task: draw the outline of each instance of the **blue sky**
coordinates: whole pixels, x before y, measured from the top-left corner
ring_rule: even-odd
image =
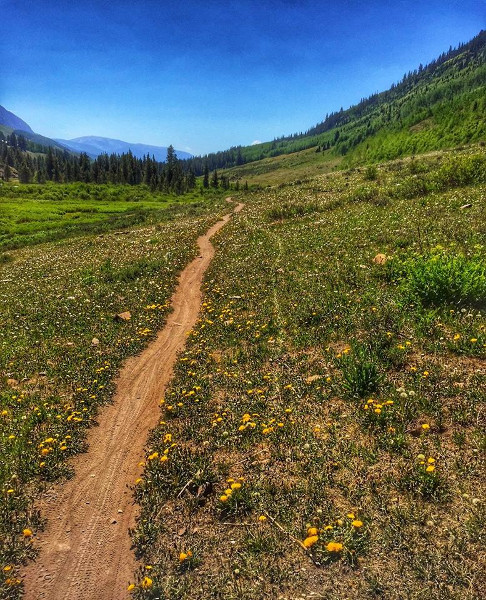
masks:
[[[361,0],[272,0],[206,1],[182,0],[67,0],[0,0],[3,27],[0,39],[0,103],[26,121],[37,132],[51,137],[70,138],[85,135],[98,135],[157,145],[173,144],[177,148],[199,154],[301,131],[323,120],[326,113],[346,107],[400,79],[405,72],[427,62],[461,41],[467,41],[486,27],[486,0]]]

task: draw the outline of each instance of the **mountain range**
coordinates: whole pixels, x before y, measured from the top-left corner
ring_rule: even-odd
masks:
[[[167,154],[167,147],[150,145],[139,143],[131,143],[120,140],[96,136],[88,136],[80,137],[69,140],[48,138],[35,133],[28,124],[15,114],[0,105],[0,128],[5,129],[4,133],[14,133],[22,135],[26,138],[42,146],[49,146],[60,149],[67,149],[76,153],[84,152],[93,159],[104,153],[111,154],[120,154],[131,152],[136,158],[142,158],[148,154],[150,157],[154,156],[157,161],[165,162]],[[191,158],[192,154],[176,149],[177,158],[184,159]]]
[[[262,171],[268,172],[278,167],[277,157],[308,152],[301,157],[304,162],[332,163],[347,166],[383,161],[434,150],[475,143],[483,143],[486,137],[486,31],[481,31],[473,39],[441,54],[429,63],[405,74],[402,79],[388,89],[363,99],[356,105],[328,114],[323,121],[303,133],[296,133],[249,146],[236,146],[220,152],[189,158],[184,166],[198,176],[208,171],[230,169],[229,176],[235,179],[245,177],[248,173],[242,168],[249,163],[268,161],[258,167]],[[11,133],[11,126],[22,127],[21,134],[37,144],[26,148],[32,152],[43,153],[47,145],[76,152],[84,152],[94,158],[104,153],[125,153],[130,150],[135,157],[155,155],[158,160],[166,158],[166,148],[125,142],[118,140],[93,136],[64,140],[49,140],[33,133],[26,123],[0,106],[0,132]],[[188,153],[176,151],[180,158],[188,158]]]
[[[131,151],[134,156],[141,158],[147,155],[154,156],[156,160],[162,162],[166,160],[167,152],[167,147],[156,146],[139,143],[131,143],[116,139],[107,138],[98,136],[84,136],[68,140],[55,138],[55,141],[77,153],[84,152],[94,159],[102,153],[113,154],[122,154]],[[191,158],[193,156],[185,151],[176,150],[177,157],[181,159]]]

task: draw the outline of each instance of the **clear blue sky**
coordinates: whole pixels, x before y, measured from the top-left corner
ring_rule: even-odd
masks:
[[[159,145],[173,144],[177,148],[199,154],[301,131],[323,120],[326,113],[354,103],[373,92],[385,89],[404,74],[458,43],[470,39],[486,26],[486,0],[269,0],[137,0],[0,0],[2,31],[0,39],[0,103],[26,121],[37,132],[51,137],[70,138],[85,135],[98,135]]]

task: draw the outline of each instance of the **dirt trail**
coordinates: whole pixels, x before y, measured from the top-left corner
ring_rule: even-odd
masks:
[[[100,414],[98,427],[92,428],[88,435],[89,451],[75,459],[75,477],[64,484],[55,487],[43,501],[40,508],[48,523],[45,531],[39,534],[40,557],[25,570],[25,600],[120,600],[129,596],[126,590],[136,568],[128,529],[134,526],[137,509],[130,489],[141,470],[138,464],[144,455],[144,447],[149,431],[156,426],[160,416],[159,402],[170,379],[177,354],[184,346],[187,332],[196,322],[200,308],[202,278],[215,252],[209,239],[226,224],[231,215],[227,215],[198,239],[200,255],[191,262],[180,275],[178,286],[172,298],[173,309],[164,328],[142,354],[127,360],[117,380],[117,390],[113,403],[103,409]],[[233,212],[239,212],[244,206],[238,203]]]

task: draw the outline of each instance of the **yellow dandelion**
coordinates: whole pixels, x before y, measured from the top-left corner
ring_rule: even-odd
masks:
[[[141,588],[143,589],[147,589],[151,588],[153,584],[153,580],[150,577],[146,576],[145,576],[142,581],[141,584]]]
[[[343,550],[343,546],[341,543],[337,542],[329,542],[326,546],[326,550],[329,552],[334,553],[338,553],[342,551]]]
[[[320,538],[316,535],[311,535],[313,536],[308,536],[303,542],[303,544],[305,548],[309,548],[313,546],[319,539]]]

